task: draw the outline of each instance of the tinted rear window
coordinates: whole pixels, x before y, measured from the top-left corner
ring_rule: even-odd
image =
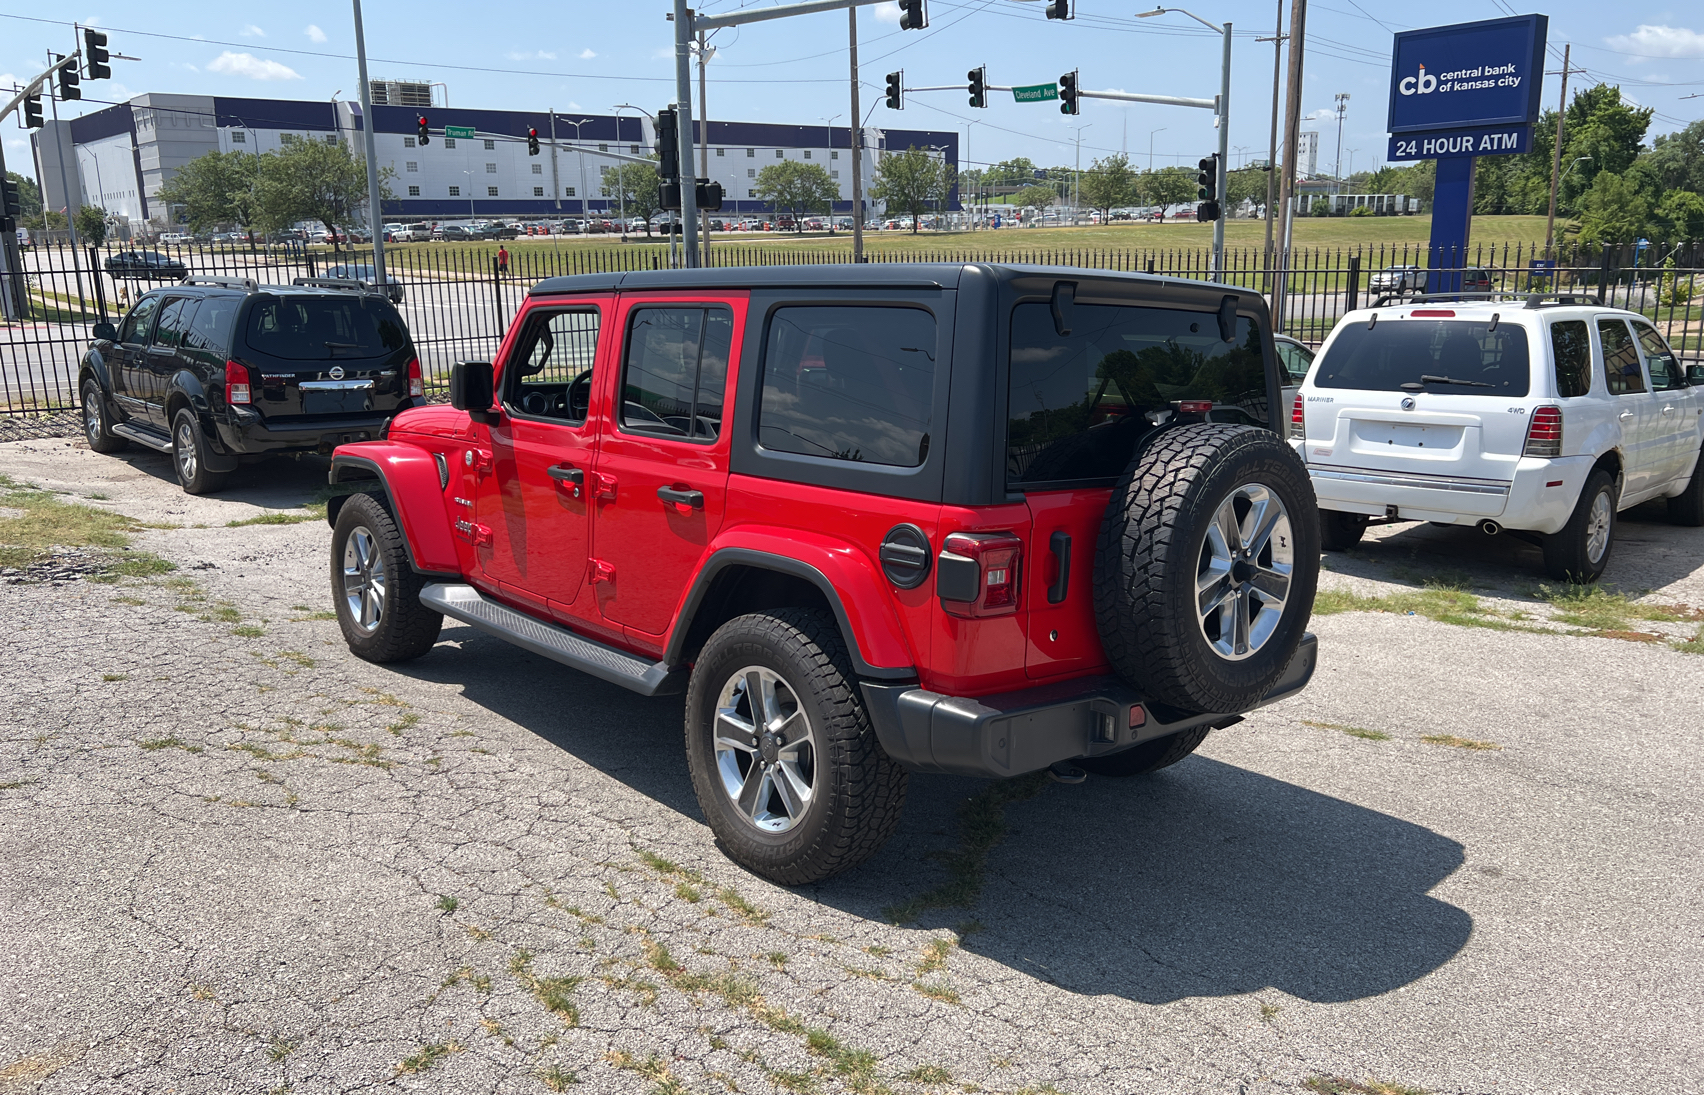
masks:
[[[333,297],[307,296],[257,299],[252,307],[246,330],[246,342],[254,350],[289,360],[322,360],[382,357],[407,345],[408,336],[403,323],[389,302],[379,296],[350,294]]]
[[[765,355],[761,408],[758,423],[760,444],[771,450],[833,459],[906,467],[922,466],[928,450],[937,352],[936,318],[919,308],[826,306],[779,308],[771,319]]]
[[[1524,397],[1530,389],[1529,362],[1526,331],[1518,325],[1502,322],[1492,331],[1489,321],[1389,319],[1369,325],[1357,322],[1341,330],[1314,370],[1315,387],[1383,391],[1401,390],[1405,383],[1420,383],[1423,375],[1473,383],[1456,384],[1433,381],[1424,384],[1424,391],[1436,394],[1471,394]]]
[[[1580,397],[1589,393],[1592,381],[1591,362],[1591,345],[1587,322],[1581,320],[1553,322],[1550,326],[1558,397]]]

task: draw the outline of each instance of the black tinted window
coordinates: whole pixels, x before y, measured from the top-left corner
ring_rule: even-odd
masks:
[[[203,299],[190,324],[182,343],[186,349],[200,350],[222,355],[228,352],[236,315],[243,298],[232,295],[213,295]]]
[[[139,301],[126,318],[120,331],[119,342],[136,345],[145,344],[149,336],[151,323],[164,297],[145,297]]]
[[[1315,370],[1313,383],[1318,387],[1381,391],[1399,391],[1404,384],[1421,383],[1424,375],[1469,383],[1424,382],[1424,390],[1434,394],[1526,395],[1530,387],[1527,335],[1523,327],[1502,322],[1492,331],[1489,321],[1421,319],[1386,319],[1371,325],[1358,322],[1341,329]]]
[[[1590,338],[1587,324],[1584,320],[1554,322],[1550,326],[1558,396],[1566,398],[1586,395],[1590,390],[1592,380]]]
[[[1636,322],[1632,325],[1645,354],[1653,391],[1672,390],[1685,387],[1684,372],[1663,338],[1656,330],[1647,324]]]
[[[713,440],[719,435],[731,342],[732,316],[726,308],[662,307],[637,309],[631,314],[620,420],[626,430],[686,439]]]
[[[257,299],[251,311],[245,338],[251,349],[277,357],[295,360],[330,360],[340,358],[367,358],[383,356],[407,345],[408,337],[402,321],[388,301],[379,296],[347,294],[334,297],[307,296]]]
[[[781,308],[772,315],[768,332],[758,428],[760,444],[774,451],[903,467],[920,467],[927,454],[930,436],[937,342],[936,318],[922,308],[825,306]]]
[[[1247,318],[1239,317],[1233,343],[1222,340],[1216,312],[1076,304],[1070,336],[1057,335],[1049,303],[1020,304],[1013,312],[1006,481],[1014,488],[1110,479],[1124,472],[1141,437],[1169,420],[1179,400],[1211,400],[1210,420],[1268,425],[1266,375],[1260,330]]]
[[[170,298],[162,310],[156,328],[153,345],[166,348],[175,348],[180,345],[183,334],[195,312],[197,300],[184,298]]]
[[[1643,394],[1646,390],[1638,349],[1625,323],[1621,319],[1606,318],[1597,320],[1602,345],[1606,386],[1611,395]]]

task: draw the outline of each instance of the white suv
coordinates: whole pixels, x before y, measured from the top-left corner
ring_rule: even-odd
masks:
[[[1490,534],[1506,530],[1542,545],[1547,570],[1555,578],[1589,582],[1601,575],[1610,555],[1617,512],[1653,498],[1666,497],[1671,521],[1692,526],[1704,525],[1704,473],[1697,469],[1704,435],[1704,365],[1684,369],[1657,329],[1641,315],[1574,297],[1534,297],[1481,301],[1417,301],[1350,311],[1329,336],[1292,404],[1292,443],[1308,465],[1321,509],[1322,541],[1336,551],[1357,543],[1370,518],[1476,525]]]

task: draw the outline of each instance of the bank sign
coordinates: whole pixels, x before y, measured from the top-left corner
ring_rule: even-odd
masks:
[[[1530,151],[1531,131],[1539,113],[1548,20],[1545,15],[1530,15],[1402,32],[1395,35],[1388,121],[1390,160],[1411,160],[1466,155],[1505,154]]]

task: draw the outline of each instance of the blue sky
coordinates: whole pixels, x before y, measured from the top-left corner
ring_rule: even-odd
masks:
[[[1078,0],[1076,21],[1050,23],[1036,0],[929,0],[930,27],[924,32],[899,31],[894,4],[859,9],[863,106],[873,125],[970,130],[969,158],[980,163],[1023,155],[1045,166],[1073,162],[1073,126],[1082,125],[1082,161],[1123,149],[1145,167],[1151,140],[1157,166],[1196,159],[1217,145],[1207,111],[1086,101],[1079,118],[1064,118],[1052,104],[1019,105],[996,93],[988,109],[969,109],[961,92],[915,95],[899,115],[879,104],[884,73],[903,66],[912,85],[962,82],[967,68],[986,63],[991,84],[1041,83],[1078,67],[1084,87],[1210,98],[1218,89],[1219,43],[1208,31],[1181,14],[1137,21],[1140,0]],[[453,106],[604,111],[624,101],[653,110],[672,98],[672,32],[669,0],[544,3],[533,0],[455,5],[426,0],[367,0],[364,6],[371,76],[444,81]],[[357,95],[351,10],[348,0],[306,0],[274,6],[183,0],[139,8],[110,6],[107,0],[71,0],[76,9],[0,2],[0,83],[41,70],[46,48],[71,49],[71,18],[109,29],[111,49],[142,60],[114,62],[115,80],[84,87],[88,99],[117,100],[145,91],[317,99]],[[1671,131],[1704,114],[1704,78],[1704,9],[1632,2],[1609,5],[1570,0],[1549,6],[1552,68],[1560,69],[1561,45],[1572,41],[1574,63],[1593,77],[1620,83],[1627,98],[1659,111],[1651,132]],[[710,113],[717,119],[845,125],[848,108],[847,16],[834,12],[720,31],[709,70]],[[1411,8],[1351,0],[1321,0],[1309,6],[1304,112],[1328,118],[1335,92],[1352,95],[1342,137],[1344,167],[1363,168],[1383,161],[1391,31],[1534,11],[1529,7],[1436,0],[1417,22]],[[1202,17],[1232,20],[1235,29],[1231,131],[1234,164],[1266,153],[1272,92],[1272,45],[1253,40],[1273,33],[1278,0],[1190,0]],[[0,135],[13,170],[27,163],[27,141],[10,119]],[[1336,122],[1320,120],[1320,170],[1329,171],[1336,153]],[[708,13],[769,4],[774,0],[703,0]],[[1556,102],[1556,76],[1546,77],[1544,102]]]

